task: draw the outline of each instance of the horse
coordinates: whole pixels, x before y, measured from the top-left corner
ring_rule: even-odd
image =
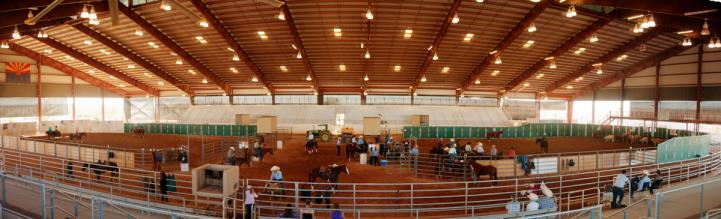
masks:
[[[650,142],[650,141],[649,137],[642,137],[639,141],[640,144],[645,145],[649,144]]]
[[[628,144],[634,144],[638,143],[638,142],[641,138],[641,136],[639,135],[628,135],[626,139]]]
[[[545,153],[548,152],[548,148],[549,144],[548,145],[548,141],[545,137],[543,138],[538,138],[535,143],[540,145],[541,149],[541,151]]]
[[[349,168],[345,165],[330,165],[326,167],[317,167],[313,168],[309,174],[309,182],[315,182],[316,178],[320,178],[333,183],[338,183],[340,173],[343,172],[350,176]]]
[[[246,148],[240,149],[242,151],[241,153],[245,156],[235,156],[235,164],[239,166],[240,167],[242,167],[243,164],[246,164],[250,169],[251,165],[251,155],[248,154],[248,149]]]
[[[131,133],[135,136],[133,137],[143,138],[145,133],[145,129],[142,127],[138,126],[131,128]]]
[[[664,142],[665,140],[666,142],[666,139],[660,138],[653,138],[652,137],[651,142],[654,146],[658,146],[659,144]]]
[[[100,175],[102,175],[105,171],[104,165],[104,161],[99,160],[95,163],[84,163],[82,167],[82,171],[87,172],[87,170],[91,170],[95,173],[96,177],[96,179],[99,183],[100,179]]]
[[[308,154],[313,154],[318,152],[318,142],[313,139],[314,140],[309,140],[305,145],[305,149]]]
[[[608,135],[604,137],[603,138],[604,143],[614,143],[615,141],[615,136],[613,134],[609,134],[611,135]]]
[[[269,154],[273,155],[273,151],[272,148],[268,148],[262,147],[261,150],[260,156],[256,156],[258,155],[257,151],[253,154],[260,159],[261,166],[263,162],[263,157],[265,157],[265,154],[271,153]],[[256,150],[258,149],[254,149],[254,151]]]
[[[347,144],[346,147],[346,154],[350,162],[351,158],[355,159],[355,157],[358,153],[359,155],[361,151],[359,147],[353,144]]]
[[[498,179],[497,174],[497,168],[492,165],[482,165],[476,162],[476,159],[470,159],[469,161],[469,165],[471,169],[472,175],[473,180],[475,181],[479,177],[483,175],[487,175],[489,176],[490,180],[497,180]],[[497,182],[496,181],[492,181],[491,184],[496,186]]]
[[[78,141],[82,141],[87,135],[87,133],[83,132],[79,132],[81,133],[71,133],[69,136],[70,140],[72,141],[76,140]]]
[[[55,130],[53,131],[46,131],[46,134],[48,139],[53,138],[60,138],[61,136],[61,132],[59,130]]]
[[[503,130],[498,130],[500,131],[489,132],[486,134],[486,138],[488,139],[493,138],[499,139],[503,137],[502,136],[504,132]]]
[[[118,180],[119,183],[119,170],[117,162],[109,161],[108,160],[107,165],[103,166],[103,168],[111,173],[111,177]]]

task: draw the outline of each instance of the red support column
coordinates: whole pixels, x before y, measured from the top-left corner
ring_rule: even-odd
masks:
[[[157,96],[154,98],[155,102],[155,122],[158,123],[159,123],[160,119],[159,100],[159,96]]]
[[[72,120],[75,121],[76,119],[76,85],[75,74],[71,75],[71,83],[72,101]]]
[[[101,92],[101,121],[105,121],[105,100],[104,89],[102,88],[100,88]]]
[[[42,79],[41,69],[42,57],[37,58],[37,92],[38,118],[38,122],[37,126],[39,130],[40,125],[42,121]],[[37,131],[42,131],[40,130]]]
[[[654,107],[654,116],[653,125],[654,131],[657,126],[658,121],[659,117],[659,110],[660,90],[660,76],[661,60],[656,60],[655,84]]]
[[[596,97],[596,93],[597,92],[593,91],[592,96],[592,107],[591,112],[592,116],[591,120],[592,118],[591,124],[595,124],[595,105]]]
[[[573,117],[573,101],[574,100],[571,99],[567,100],[567,122],[565,123],[572,123]]]
[[[620,108],[620,118],[619,120],[620,124],[618,125],[623,126],[624,108],[625,90],[625,81],[626,77],[622,78],[621,82],[620,103],[621,101]]]
[[[701,114],[702,88],[702,72],[703,54],[704,50],[703,49],[703,43],[701,43],[698,47],[697,73],[696,99],[696,105],[695,122],[694,131],[697,132],[699,131],[699,122],[701,119],[700,112]]]

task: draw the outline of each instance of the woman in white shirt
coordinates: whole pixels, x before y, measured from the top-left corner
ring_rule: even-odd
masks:
[[[479,141],[476,145],[474,149],[479,156],[484,156],[485,151],[483,147],[483,143]]]

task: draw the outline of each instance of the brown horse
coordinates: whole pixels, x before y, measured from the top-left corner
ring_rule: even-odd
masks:
[[[238,149],[241,151],[240,154],[245,156],[237,156],[237,154],[236,153],[235,160],[235,164],[239,166],[240,167],[242,167],[243,164],[246,164],[250,169],[251,165],[251,155],[247,152],[250,151],[246,148],[242,148],[244,149]]]
[[[505,131],[501,130],[499,131],[489,132],[486,134],[486,138],[488,139],[493,138],[499,139],[503,137],[502,136],[504,132]]]
[[[135,137],[142,138],[143,138],[145,133],[145,129],[142,127],[138,126],[131,128],[131,132]]]
[[[350,162],[351,158],[355,159],[356,155],[360,154],[361,150],[360,149],[357,145],[358,144],[347,144],[346,147],[346,154]]]
[[[260,162],[262,166],[263,161],[263,157],[265,157],[265,154],[271,153],[269,154],[273,155],[273,150],[274,149],[270,148],[263,147],[262,149],[261,147],[261,152],[259,155],[257,151],[255,151],[257,149],[252,149],[254,150],[254,156],[258,157],[260,161]]]
[[[75,140],[82,142],[83,138],[85,138],[87,135],[88,134],[84,132],[80,132],[78,133],[71,133],[69,136],[70,140],[73,141],[77,141]]]
[[[61,136],[61,132],[57,130],[53,131],[46,131],[46,134],[48,139],[53,138],[60,138]]]
[[[482,165],[476,162],[476,159],[470,159],[469,161],[469,165],[473,174],[472,175],[473,180],[476,181],[480,176],[484,175],[488,175],[491,181],[492,180],[497,180],[498,179],[497,174],[497,168],[496,168],[492,165]],[[497,182],[496,181],[492,181],[491,184],[496,186]]]
[[[305,151],[309,154],[313,154],[318,152],[318,144],[316,140],[314,138],[313,140],[309,140],[305,145]]]
[[[313,168],[309,174],[309,182],[315,182],[316,179],[319,178],[326,180],[326,181],[334,183],[338,183],[340,173],[343,172],[347,174],[348,175],[350,175],[348,167],[345,165],[339,165],[335,166],[331,165],[326,166],[328,167],[317,167]]]

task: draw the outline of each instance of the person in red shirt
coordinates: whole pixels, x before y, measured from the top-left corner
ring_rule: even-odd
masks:
[[[516,152],[514,147],[511,147],[510,149],[506,151],[506,156],[508,156],[510,158],[514,158],[516,156]]]

